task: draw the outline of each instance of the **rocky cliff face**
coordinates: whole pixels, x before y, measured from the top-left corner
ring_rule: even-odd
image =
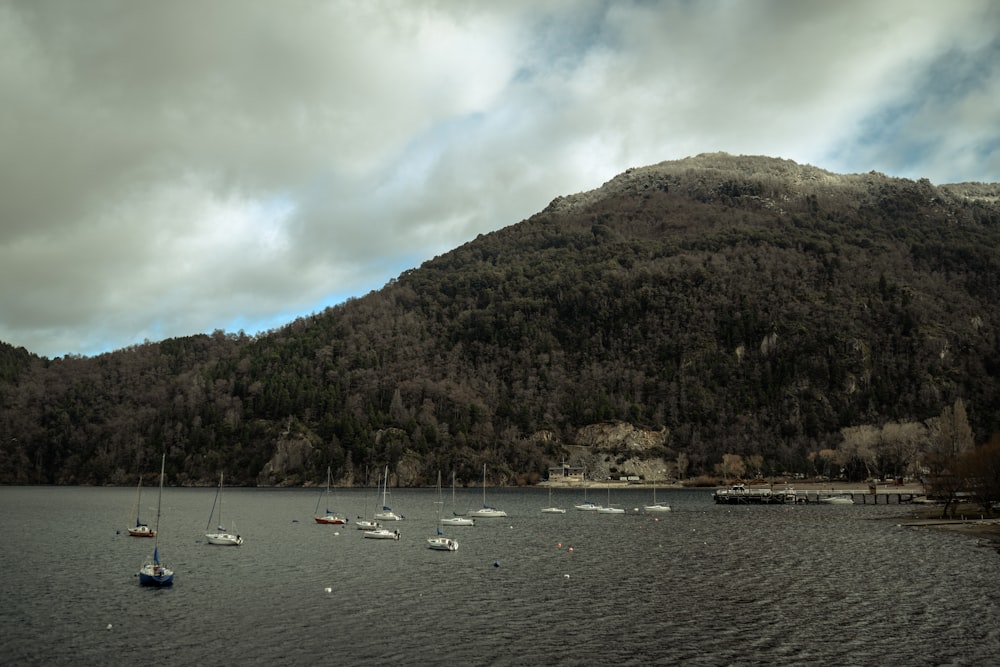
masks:
[[[665,427],[658,430],[646,430],[625,422],[605,422],[582,427],[577,431],[575,444],[580,446],[589,447],[603,451],[620,451],[643,452],[659,445],[665,445],[669,436],[669,431]]]
[[[292,434],[285,436],[278,440],[275,449],[274,454],[257,476],[257,486],[296,486],[304,484],[308,485],[310,481],[302,479],[302,473],[315,453],[314,439],[301,434]]]
[[[637,476],[647,482],[653,479],[663,480],[674,474],[675,466],[667,447],[670,431],[665,428],[653,430],[645,429],[626,422],[613,421],[587,425],[577,430],[574,443],[564,448],[571,453],[567,463],[573,466],[580,466],[586,469],[586,478],[590,481],[600,481],[608,478],[615,479],[625,476]]]

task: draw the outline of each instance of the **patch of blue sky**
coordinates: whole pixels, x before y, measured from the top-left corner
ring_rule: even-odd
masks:
[[[946,182],[964,179],[966,173],[940,174],[935,157],[956,139],[951,123],[959,122],[964,101],[980,96],[990,99],[989,88],[997,79],[996,68],[1000,66],[1000,39],[994,39],[977,49],[951,49],[930,62],[922,71],[911,73],[905,96],[889,101],[861,121],[860,130],[854,138],[829,152],[828,157],[844,171],[858,172],[874,169],[895,176],[918,178],[936,174]],[[1000,130],[998,125],[996,134],[983,144],[969,148],[988,158],[995,152]]]

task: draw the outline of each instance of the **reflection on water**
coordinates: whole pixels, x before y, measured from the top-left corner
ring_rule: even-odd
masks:
[[[399,524],[402,541],[364,540],[353,527],[314,524],[315,490],[227,489],[227,512],[247,542],[240,548],[214,547],[201,542],[215,489],[165,489],[159,551],[178,574],[173,590],[142,590],[134,575],[153,542],[124,534],[134,489],[0,488],[0,566],[4,592],[0,618],[0,642],[6,664],[133,664],[137,659],[154,664],[297,663],[324,659],[336,664],[520,664],[859,665],[991,664],[1000,651],[1000,589],[997,552],[964,537],[898,526],[891,518],[907,512],[906,506],[718,506],[706,490],[658,491],[658,499],[673,504],[674,512],[654,518],[632,511],[652,499],[642,490],[615,491],[614,502],[630,509],[624,517],[572,510],[582,497],[568,490],[553,493],[553,503],[571,509],[565,514],[542,514],[549,492],[539,489],[491,491],[490,501],[511,516],[444,530],[461,543],[457,553],[428,550],[425,539],[435,533],[436,490],[395,490],[389,503],[408,518]],[[337,510],[354,517],[370,513],[374,502],[371,491],[337,490]],[[459,491],[461,507],[476,507],[481,501],[477,490]]]

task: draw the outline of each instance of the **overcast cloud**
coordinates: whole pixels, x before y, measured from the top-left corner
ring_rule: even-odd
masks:
[[[384,285],[391,277],[485,233],[523,220],[558,196],[598,187],[624,169],[713,151],[781,157],[839,172],[881,172],[939,183],[1000,180],[1000,5],[990,0],[808,1],[458,2],[288,1],[0,0],[0,340],[45,356],[97,353],[151,340],[221,329],[257,333]]]

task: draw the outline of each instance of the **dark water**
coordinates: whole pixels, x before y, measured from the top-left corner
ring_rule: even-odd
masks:
[[[172,590],[140,589],[135,574],[153,542],[125,535],[134,489],[74,488],[0,488],[0,664],[161,665],[305,664],[362,665],[995,665],[1000,657],[1000,555],[975,539],[898,526],[891,518],[906,513],[906,506],[716,506],[706,491],[659,491],[675,511],[658,519],[637,515],[600,515],[571,509],[581,498],[571,491],[555,492],[553,502],[569,509],[565,516],[539,513],[549,502],[546,490],[490,490],[489,501],[510,513],[509,519],[479,520],[477,527],[445,529],[461,543],[458,552],[435,552],[425,546],[436,525],[434,490],[395,490],[389,504],[405,515],[400,542],[363,539],[352,526],[320,526],[310,520],[318,494],[312,490],[225,490],[225,513],[245,539],[243,547],[217,547],[202,543],[214,489],[165,489],[160,544],[161,557],[178,572]],[[340,490],[331,505],[354,518],[375,504],[371,492]],[[631,509],[651,499],[647,491],[616,491],[613,501]],[[459,492],[459,508],[477,507],[482,498],[473,490]],[[155,518],[155,491],[143,494],[144,517]]]

